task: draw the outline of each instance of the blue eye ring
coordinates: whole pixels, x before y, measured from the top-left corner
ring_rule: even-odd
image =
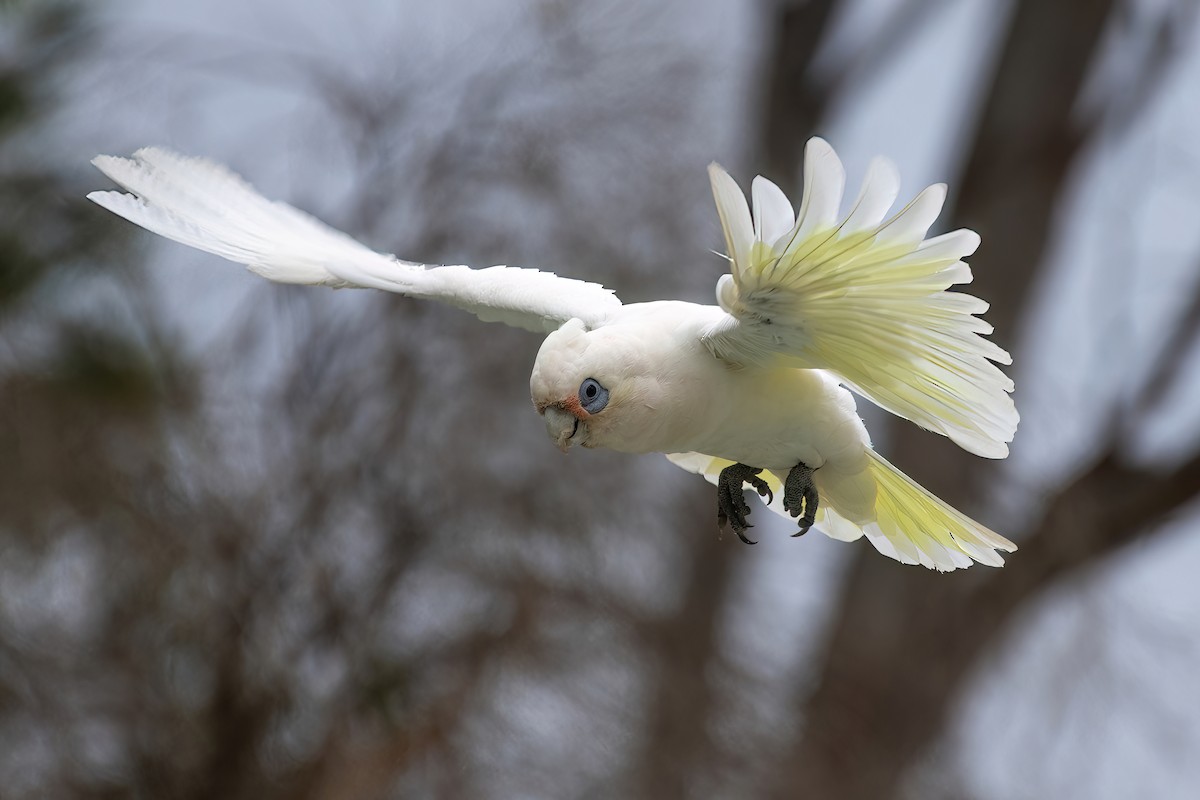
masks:
[[[610,392],[594,378],[587,378],[581,384],[578,393],[580,404],[589,414],[595,414],[603,410],[608,402]]]

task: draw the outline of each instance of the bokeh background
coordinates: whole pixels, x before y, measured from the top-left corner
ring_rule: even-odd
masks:
[[[4,0],[0,5],[0,798],[52,798],[1191,798],[1200,788],[1200,514],[1200,25],[1190,0],[665,0],[389,1]],[[760,510],[757,548],[716,536],[713,489],[656,457],[556,452],[529,406],[527,377],[539,339],[450,310],[383,294],[269,285],[222,261],[157,240],[84,201],[86,191],[110,186],[87,160],[153,143],[227,162],[268,194],[289,200],[381,249],[423,262],[536,265],[611,285],[626,302],[670,296],[707,303],[725,265],[704,166],[720,160],[744,183],[759,171],[795,191],[803,142],[815,133],[832,141],[856,184],[873,154],[892,156],[905,179],[902,200],[934,180],[952,186],[941,228],[972,226],[985,241],[972,263],[999,344],[1013,350],[1021,423],[1010,460],[989,463],[862,404],[879,450],[925,485],[1021,544],[1004,567],[938,575],[814,533],[796,541]]]

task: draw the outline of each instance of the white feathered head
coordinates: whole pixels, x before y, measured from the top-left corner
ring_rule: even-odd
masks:
[[[530,382],[532,400],[538,412],[545,417],[548,434],[564,452],[572,446],[598,447],[637,452],[638,440],[653,411],[653,397],[658,388],[655,373],[640,338],[612,326],[589,331],[580,320],[571,320],[547,337],[537,355]]]

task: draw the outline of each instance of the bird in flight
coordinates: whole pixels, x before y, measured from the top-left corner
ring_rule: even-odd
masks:
[[[267,200],[224,166],[157,148],[140,149],[130,158],[99,156],[92,163],[129,192],[97,191],[88,199],[154,233],[244,265],[265,278],[282,283],[372,288],[451,304],[481,318],[547,334],[535,360],[530,381],[532,401],[554,443],[565,452],[573,446],[659,454],[716,484],[718,524],[750,545],[746,483],[778,513],[798,519],[797,537],[814,526],[837,540],[867,539],[887,557],[944,571],[981,563],[999,567],[1016,545],[941,501],[874,452],[852,391],[981,457],[1004,458],[1018,423],[1011,380],[995,365],[1012,363],[1009,354],[984,337],[993,329],[978,317],[988,303],[948,287],[972,281],[964,259],[981,241],[975,232],[963,229],[925,239],[945,200],[945,185],[930,186],[889,217],[900,187],[896,168],[884,158],[872,161],[857,199],[840,214],[846,173],[829,144],[813,137],[805,148],[803,197],[797,210],[775,183],[755,177],[749,202],[728,173],[714,163],[708,170],[732,268],[716,284],[716,306],[666,300],[623,305],[610,289],[528,268],[423,265],[378,253],[287,204]]]

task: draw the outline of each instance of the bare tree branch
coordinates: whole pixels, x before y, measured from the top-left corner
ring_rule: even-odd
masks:
[[[778,0],[769,14],[767,28],[774,36],[765,70],[765,82],[759,138],[752,160],[762,174],[768,175],[788,193],[793,194],[798,177],[801,149],[815,127],[830,94],[809,74],[821,40],[837,3],[833,0]]]
[[[881,606],[877,595],[849,596],[843,618],[855,619],[855,626],[840,625],[833,634],[823,672],[825,678],[806,706],[806,744],[780,787],[779,796],[793,796],[798,791],[823,796],[858,798],[895,796],[899,778],[943,728],[947,714],[975,668],[1005,637],[1007,623],[1048,587],[1158,529],[1200,494],[1200,452],[1165,473],[1122,463],[1119,453],[1109,450],[1088,470],[1051,497],[1046,512],[1018,553],[1019,562],[1001,571],[975,570],[929,582],[928,577],[873,558],[859,560],[848,582],[853,585],[870,578],[886,588],[891,605]]]
[[[1091,471],[1055,496],[1042,523],[1003,572],[974,571],[937,578],[898,568],[863,548],[844,584],[817,690],[799,706],[806,725],[795,759],[777,783],[777,796],[793,796],[797,791],[848,798],[897,797],[906,771],[939,733],[969,673],[1001,638],[1001,624],[1047,585],[1140,535],[1195,491],[1193,462],[1184,465],[1166,482],[1176,494],[1156,496],[1159,478],[1122,464],[1112,450]],[[1012,336],[1041,261],[1070,168],[1087,140],[1071,115],[1112,8],[1112,2],[1056,4],[1027,0],[1018,3],[983,111],[957,203],[958,222],[980,231],[986,246],[971,262],[977,279],[972,289],[993,304],[988,317],[1003,338]],[[933,491],[969,511],[981,463],[906,423],[896,429],[897,462]],[[1162,504],[1149,517],[1127,514],[1129,500],[1145,511],[1150,496]]]
[[[1151,361],[1151,368],[1145,381],[1133,397],[1128,409],[1123,411],[1123,427],[1128,428],[1134,419],[1149,417],[1171,392],[1180,374],[1178,366],[1184,363],[1189,352],[1196,347],[1200,337],[1200,284],[1194,288],[1189,302]]]

